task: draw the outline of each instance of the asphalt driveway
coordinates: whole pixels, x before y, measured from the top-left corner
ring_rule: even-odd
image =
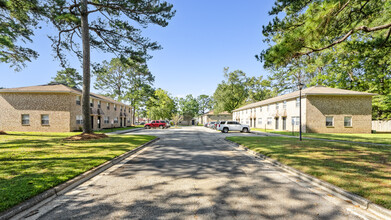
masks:
[[[352,205],[342,204],[336,199],[330,198],[306,187],[290,178],[286,173],[242,151],[236,149],[222,139],[228,135],[254,135],[250,134],[235,133],[223,134],[201,127],[189,127],[189,128],[161,130],[157,129],[137,131],[132,133],[158,135],[161,139],[118,167],[109,170],[99,175],[41,207],[29,219],[166,219],[320,219],[360,219],[356,214]]]

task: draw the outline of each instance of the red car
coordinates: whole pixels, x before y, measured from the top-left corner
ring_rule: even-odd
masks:
[[[145,129],[156,128],[158,128],[163,129],[167,127],[167,125],[166,121],[160,120],[155,120],[149,123],[146,123],[144,126]]]

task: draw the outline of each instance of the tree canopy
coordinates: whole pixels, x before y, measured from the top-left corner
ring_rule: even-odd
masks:
[[[218,84],[217,88],[214,93],[213,97],[214,101],[214,107],[215,113],[226,111],[231,112],[235,109],[245,104],[273,97],[277,94],[271,88],[271,80],[264,80],[262,76],[258,77],[247,77],[245,73],[240,70],[236,70],[232,72],[229,72],[229,68],[224,68],[224,74],[225,80]]]
[[[272,72],[278,86],[284,89],[291,89],[299,82],[304,83],[308,86],[319,84],[337,88],[371,92],[379,94],[373,101],[373,118],[391,118],[390,96],[391,90],[391,37],[391,1],[331,0],[276,0],[275,5],[268,14],[275,16],[272,22],[262,28],[265,40],[270,46],[257,57],[264,63],[264,67]]]
[[[191,120],[196,116],[199,114],[199,104],[196,98],[195,98],[190,94],[189,94],[184,98],[180,98],[178,101],[178,105],[180,112],[181,115],[183,115],[183,119],[189,122]]]
[[[160,88],[155,91],[153,96],[149,98],[148,102],[147,103],[147,114],[149,118],[154,120],[159,119],[171,119],[172,115],[177,112],[176,111],[176,106],[174,101],[168,93],[168,92]]]
[[[20,70],[24,66],[26,61],[30,61],[33,59],[38,57],[38,53],[24,45],[32,41],[31,37],[33,33],[34,28],[37,27],[40,9],[39,9],[37,1],[13,0],[0,0],[0,62],[4,63],[8,63],[17,70]]]
[[[70,87],[78,87],[82,85],[82,76],[78,73],[76,69],[72,68],[66,68],[66,69],[58,71],[56,75],[56,77],[52,78],[54,80],[51,82],[60,83],[66,85]]]

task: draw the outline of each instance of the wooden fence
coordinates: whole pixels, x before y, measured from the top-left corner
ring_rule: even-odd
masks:
[[[376,121],[372,121],[372,130],[375,130],[377,132],[391,132],[391,120],[386,121],[374,120]]]

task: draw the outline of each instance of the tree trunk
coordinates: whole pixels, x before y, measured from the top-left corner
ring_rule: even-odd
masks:
[[[94,133],[91,126],[90,97],[90,53],[89,30],[88,18],[87,5],[87,0],[81,0],[81,30],[83,50],[83,81],[82,100],[82,104],[83,126],[83,133]]]
[[[135,123],[135,107],[133,103],[133,110],[132,114],[133,126]]]

